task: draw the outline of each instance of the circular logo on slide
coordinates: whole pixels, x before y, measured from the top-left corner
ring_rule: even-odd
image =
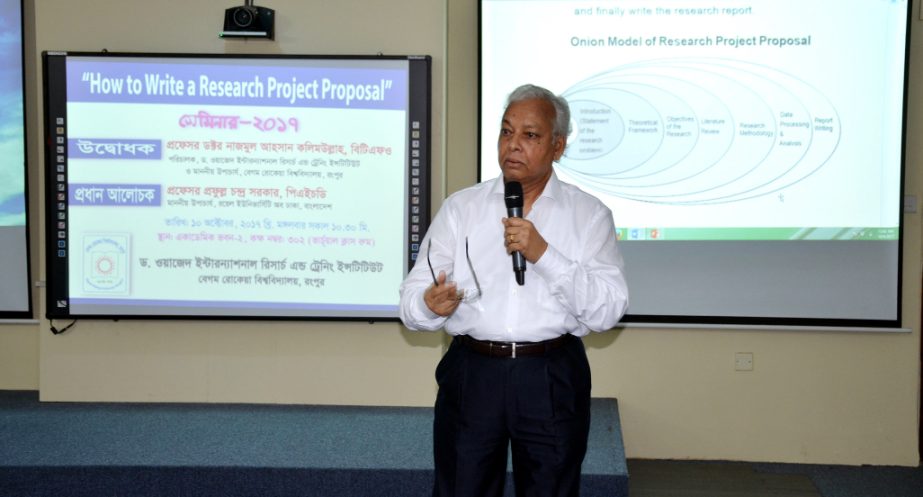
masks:
[[[101,275],[110,275],[113,271],[115,267],[114,261],[108,256],[103,255],[97,258],[95,265],[97,273]]]

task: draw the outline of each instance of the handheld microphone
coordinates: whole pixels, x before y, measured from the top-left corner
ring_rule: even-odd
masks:
[[[505,193],[504,198],[507,209],[508,217],[512,217],[521,218],[524,204],[522,186],[520,182],[513,181],[505,183]],[[524,285],[524,280],[526,268],[525,259],[520,251],[516,251],[511,254],[513,268],[517,282],[520,286]]]

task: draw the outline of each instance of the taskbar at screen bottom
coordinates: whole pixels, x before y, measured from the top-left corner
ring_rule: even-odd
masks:
[[[755,241],[760,240],[796,240],[800,241],[815,240],[843,240],[882,241],[899,240],[899,227],[797,227],[765,228],[743,227],[717,228],[688,228],[654,227],[632,228],[621,227],[616,229],[617,239],[626,241],[689,240],[703,241],[710,240],[722,241],[739,240]]]
[[[398,304],[345,304],[234,302],[202,301],[191,302],[142,300],[72,298],[68,301],[61,300],[54,302],[55,306],[48,314],[53,317],[67,317],[74,318],[83,317],[168,318],[263,318],[267,319],[280,318],[295,319],[299,318],[314,319],[395,319],[399,316]]]

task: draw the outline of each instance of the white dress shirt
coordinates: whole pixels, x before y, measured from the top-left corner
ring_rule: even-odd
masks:
[[[400,287],[400,318],[412,330],[435,330],[443,327],[451,335],[466,334],[480,340],[515,342],[533,342],[555,338],[565,333],[583,336],[592,331],[604,331],[612,328],[624,314],[628,305],[628,292],[623,270],[623,259],[617,245],[611,211],[597,199],[572,185],[562,182],[553,174],[526,217],[548,243],[548,248],[535,265],[527,262],[524,287],[516,283],[510,255],[505,252],[503,218],[507,217],[502,176],[456,192],[446,199],[424,237],[416,263]],[[436,315],[425,305],[423,293],[433,282],[427,262],[427,249],[432,241],[429,256],[436,275],[445,270],[449,281],[456,281],[458,289],[473,290],[475,285],[466,257],[466,237],[472,266],[481,288],[481,297],[460,304],[453,314],[447,317]]]

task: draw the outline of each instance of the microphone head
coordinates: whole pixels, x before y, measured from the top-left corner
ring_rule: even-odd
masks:
[[[504,197],[506,206],[508,209],[515,208],[521,208],[524,206],[523,191],[521,183],[517,181],[512,181],[505,183],[505,192]]]

